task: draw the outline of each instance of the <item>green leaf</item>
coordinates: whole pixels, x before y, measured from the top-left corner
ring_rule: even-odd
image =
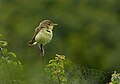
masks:
[[[59,67],[63,69],[64,68],[63,64],[60,64]]]
[[[50,67],[54,65],[55,64],[48,64],[47,67]]]
[[[18,64],[21,65],[21,63],[22,62],[18,61]]]
[[[50,60],[49,63],[55,62],[55,60]]]
[[[57,77],[58,76],[54,75],[53,74],[52,79],[57,79]]]
[[[64,72],[66,71],[62,70],[61,69],[61,74],[63,74],[64,76]]]
[[[6,55],[9,55],[15,58],[16,58],[16,54],[12,52],[7,52]]]
[[[5,41],[0,41],[0,47],[6,47],[8,43]]]
[[[51,75],[56,75],[57,74],[55,70],[54,72],[51,73]]]
[[[66,82],[67,82],[67,79],[65,77],[61,76],[60,79],[61,81]]]
[[[7,53],[7,49],[3,48],[1,48],[3,54]]]

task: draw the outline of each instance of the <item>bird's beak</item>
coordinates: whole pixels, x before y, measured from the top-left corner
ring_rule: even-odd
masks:
[[[56,23],[52,24],[55,26],[59,24],[54,24]]]

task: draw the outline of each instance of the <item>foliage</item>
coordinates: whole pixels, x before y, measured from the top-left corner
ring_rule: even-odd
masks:
[[[112,74],[111,81],[109,84],[120,84],[120,73],[116,73],[116,71]]]
[[[22,70],[23,72],[23,68],[20,61],[17,60],[16,57],[15,53],[11,52],[8,51],[6,47],[8,44],[6,41],[0,41],[0,84],[20,84],[21,82],[21,78],[23,77]]]
[[[8,42],[4,41],[0,41],[0,75],[0,84],[36,84],[40,83],[43,84],[81,84],[88,84],[86,83],[93,84],[103,84],[103,80],[104,80],[106,76],[105,72],[99,70],[91,69],[87,68],[89,67],[79,66],[72,66],[74,65],[70,60],[66,60],[64,55],[56,55],[55,59],[50,60],[48,65],[47,65],[45,69],[46,73],[43,73],[41,70],[41,68],[38,68],[39,65],[35,65],[38,67],[36,69],[33,65],[32,68],[33,69],[30,69],[23,74],[23,67],[21,63],[16,58],[16,57],[15,53],[11,52],[9,52],[7,48]],[[119,74],[116,74],[116,72],[112,75],[111,82],[113,84],[119,84],[117,83],[119,79]],[[66,66],[65,68],[63,67]]]
[[[90,68],[78,65],[76,66],[72,66],[74,65],[70,60],[66,60],[64,55],[56,55],[55,59],[49,61],[49,63],[46,67],[45,69],[47,73],[48,74],[43,73],[41,70],[41,68],[38,68],[39,64],[38,66],[37,64],[37,68],[34,68],[34,66],[31,66],[35,69],[30,69],[28,70],[32,72],[32,74],[28,73],[28,71],[23,74],[23,67],[21,63],[21,62],[16,59],[16,54],[12,52],[9,52],[7,48],[8,42],[4,41],[0,41],[0,75],[0,84],[36,84],[40,83],[45,84],[104,84],[103,81],[106,77],[106,72],[99,70],[94,69],[90,69]],[[111,82],[108,84],[119,84],[120,82],[120,74],[115,72],[112,75]],[[44,79],[48,81],[44,82]],[[63,67],[66,66],[65,68]],[[1,34],[0,36],[2,36]],[[44,78],[43,76],[44,74]],[[32,77],[32,81],[31,79]]]
[[[56,83],[57,84],[64,84],[68,81],[67,80],[65,76],[64,66],[63,61],[65,60],[65,56],[63,55],[59,55],[57,53],[55,59],[49,61],[49,63],[46,68],[46,71],[49,72],[50,76],[51,74],[51,79],[55,81]]]
[[[113,66],[119,66],[120,64],[119,59],[120,61],[120,52],[119,54],[120,48],[120,0],[23,0],[25,1],[19,0],[0,0],[0,33],[4,34],[7,40],[11,46],[8,47],[13,50],[14,50],[19,58],[23,58],[22,60],[25,64],[29,64],[31,65],[36,63],[37,62],[39,62],[39,58],[36,56],[39,56],[38,48],[36,46],[34,49],[27,46],[26,44],[31,38],[34,32],[34,29],[38,26],[41,21],[45,19],[49,19],[54,22],[60,24],[53,30],[54,32],[54,36],[51,43],[46,46],[47,53],[45,54],[48,55],[53,56],[52,54],[57,52],[62,53],[63,53],[67,56],[73,61],[78,64],[88,66],[92,68],[106,69],[113,70]],[[45,59],[50,60],[50,56]],[[115,70],[120,68],[114,67],[114,68]],[[34,60],[36,60],[37,61],[35,63]],[[25,52],[25,56],[23,55]]]

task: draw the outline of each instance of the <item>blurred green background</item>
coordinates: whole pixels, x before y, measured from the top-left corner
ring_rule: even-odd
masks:
[[[34,32],[34,30],[39,24],[42,20],[47,19],[51,20],[53,22],[58,24],[59,25],[54,28],[54,34],[53,39],[50,43],[45,46],[45,53],[46,51],[45,59],[48,60],[54,58],[55,54],[64,54],[66,57],[66,59],[69,59],[75,63],[79,65],[87,66],[87,67],[105,70],[119,70],[120,68],[120,1],[118,0],[0,0],[0,34],[4,35],[4,40],[8,40],[9,44],[8,48],[14,52],[15,52],[18,58],[22,63],[23,65],[32,66],[37,64],[40,63],[39,51],[38,46],[34,46],[32,47],[27,45],[27,43],[31,38]]]

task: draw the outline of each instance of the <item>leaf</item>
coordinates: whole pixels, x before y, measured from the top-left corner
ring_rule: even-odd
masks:
[[[16,58],[16,54],[12,52],[7,52],[6,56],[7,55],[10,55]]]
[[[50,60],[49,63],[55,62],[55,60]]]
[[[6,41],[0,41],[0,47],[6,47],[8,44]]]
[[[57,75],[56,71],[54,71],[50,74],[53,75]]]
[[[48,64],[47,67],[49,67],[53,66],[53,64]]]
[[[61,69],[61,73],[59,73],[64,75],[64,72],[66,71],[62,70]]]
[[[59,66],[59,67],[63,69],[64,67],[62,62]]]
[[[3,54],[7,53],[7,49],[3,48],[1,48]]]
[[[61,81],[66,82],[67,82],[67,79],[65,77],[61,76],[60,79]]]
[[[57,79],[57,77],[58,76],[54,75],[53,74],[52,79]]]
[[[21,65],[21,63],[22,62],[18,61],[18,64]]]

